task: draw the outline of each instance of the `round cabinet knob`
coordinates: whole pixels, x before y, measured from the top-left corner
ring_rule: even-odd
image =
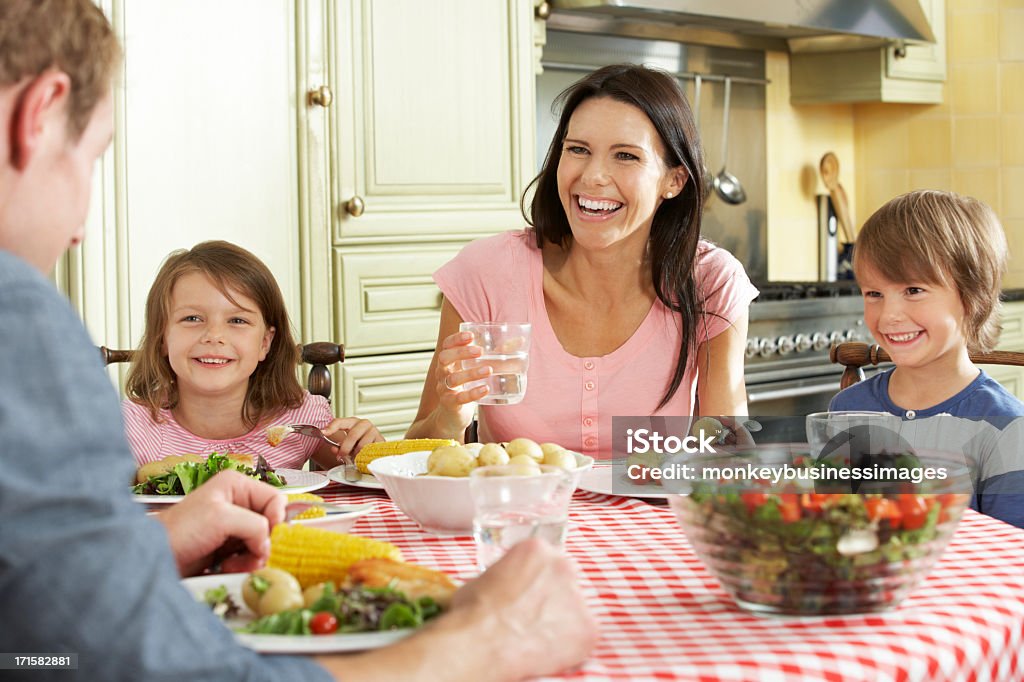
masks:
[[[813,344],[811,337],[805,334],[797,334],[794,338],[795,350],[798,352],[804,352],[810,350]]]
[[[550,17],[551,9],[549,2],[541,2],[535,9],[535,17],[542,20],[546,20]]]
[[[786,336],[780,336],[776,343],[778,355],[787,355],[795,349],[795,344],[794,340]]]
[[[365,212],[365,202],[360,196],[354,196],[344,204],[346,212],[353,217],[359,217]]]
[[[823,332],[816,332],[811,338],[812,346],[815,351],[820,351],[829,347],[829,339]]]
[[[768,357],[775,353],[777,349],[777,345],[775,341],[771,339],[760,339],[758,352],[763,357]]]
[[[320,106],[326,108],[330,106],[333,101],[333,94],[329,86],[325,85],[322,85],[308,92],[308,100],[310,104]]]
[[[746,358],[752,358],[758,353],[759,345],[759,339],[755,337],[750,338],[746,341],[745,354]]]

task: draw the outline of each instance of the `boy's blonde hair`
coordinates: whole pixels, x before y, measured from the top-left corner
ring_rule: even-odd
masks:
[[[27,77],[36,77],[52,67],[70,76],[71,86],[68,102],[68,129],[76,141],[88,125],[96,105],[108,93],[114,69],[121,59],[121,47],[105,16],[92,0],[0,0],[0,87],[10,86]]]
[[[1008,258],[1007,242],[999,220],[991,208],[979,200],[949,192],[930,190],[919,190],[896,197],[877,210],[866,222],[857,237],[853,255],[854,273],[862,272],[865,266],[876,269],[881,275],[895,282],[909,283],[914,281],[949,286],[958,293],[965,311],[962,333],[970,351],[988,352],[994,348],[1000,333],[1001,306],[999,296]]]
[[[172,252],[164,262],[147,297],[144,334],[126,379],[126,393],[131,400],[149,407],[153,420],[158,422],[160,408],[175,408],[179,399],[176,377],[167,357],[164,340],[169,318],[173,287],[182,276],[197,272],[208,276],[220,292],[235,303],[231,290],[251,298],[256,304],[267,326],[276,329],[266,358],[258,364],[249,381],[242,414],[243,421],[252,428],[265,416],[301,405],[305,392],[298,380],[296,369],[299,353],[291,332],[290,323],[279,286],[267,266],[249,251],[226,241],[206,241],[190,249]]]

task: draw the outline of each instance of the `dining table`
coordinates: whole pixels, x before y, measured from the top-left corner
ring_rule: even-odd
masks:
[[[923,582],[899,605],[885,612],[829,616],[779,616],[754,614],[739,608],[697,557],[670,508],[662,502],[577,490],[572,500],[565,550],[578,566],[582,589],[600,627],[600,641],[587,662],[552,679],[589,680],[865,681],[1024,680],[1024,530],[967,509],[947,549]],[[423,531],[382,492],[333,483],[317,493],[330,503],[375,503],[375,511],[359,519],[350,532],[397,544],[407,560],[440,569],[465,582],[478,574],[474,542],[471,536],[439,536]]]

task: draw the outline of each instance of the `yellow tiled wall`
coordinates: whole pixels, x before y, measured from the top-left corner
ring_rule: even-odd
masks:
[[[890,197],[917,188],[945,189],[978,197],[991,205],[1002,220],[1009,241],[1011,257],[1006,287],[1024,287],[1024,0],[947,0],[947,78],[942,105],[878,104],[792,106],[789,102],[789,65],[786,53],[768,53],[767,72],[769,80],[767,110],[769,175],[768,186],[768,251],[770,279],[817,279],[817,234],[814,194],[826,191],[815,170],[824,151],[835,150],[841,162],[840,178],[852,202],[853,221],[858,225]]]
[[[1010,243],[1011,259],[1006,286],[1024,287],[1024,0],[947,0],[947,78],[942,105],[859,104],[853,107],[857,191],[855,203],[857,219],[862,221],[890,197],[915,188],[945,189],[972,195],[990,204],[1001,218]]]

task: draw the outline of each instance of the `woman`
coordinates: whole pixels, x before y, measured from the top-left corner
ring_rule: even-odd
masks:
[[[458,327],[463,320],[533,323],[533,335],[526,397],[514,406],[479,406],[480,441],[502,441],[521,436],[554,442],[586,454],[605,457],[612,449],[612,416],[638,415],[746,414],[743,362],[749,303],[757,294],[736,258],[699,238],[704,193],[702,152],[690,109],[674,77],[642,66],[628,64],[605,67],[583,78],[559,96],[563,111],[536,186],[528,218],[532,228],[474,241],[434,275],[445,296],[437,345],[410,437],[461,437],[486,387],[464,390],[461,386],[490,372],[488,367],[460,370],[461,363],[482,353]]]

